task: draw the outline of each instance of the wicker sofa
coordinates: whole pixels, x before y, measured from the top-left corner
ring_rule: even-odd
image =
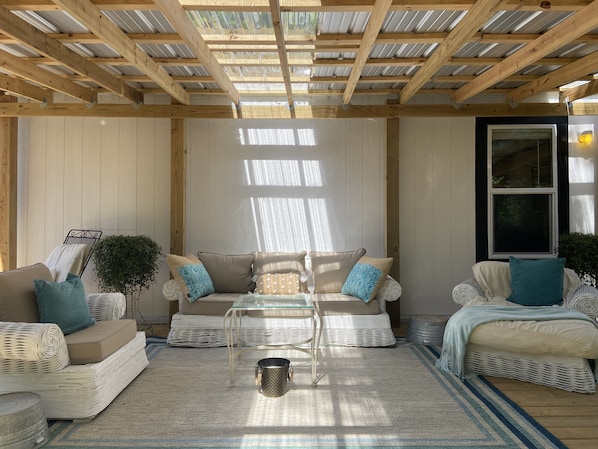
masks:
[[[337,252],[297,252],[292,253],[274,252],[255,252],[248,254],[226,255],[202,252],[198,252],[198,261],[202,263],[214,285],[215,293],[208,294],[190,303],[180,279],[176,279],[177,267],[170,256],[169,262],[174,278],[163,285],[163,294],[168,301],[178,301],[179,309],[172,317],[170,330],[167,340],[173,346],[205,347],[226,346],[226,340],[223,328],[223,317],[234,301],[241,294],[251,292],[277,294],[270,285],[276,282],[292,284],[292,288],[277,293],[312,292],[315,303],[323,318],[322,345],[368,346],[393,346],[396,342],[385,305],[387,301],[395,301],[401,296],[401,287],[396,280],[384,273],[376,289],[376,296],[365,301],[354,296],[341,293],[351,272],[357,272],[360,264],[366,259],[364,248],[353,251]],[[309,337],[311,330],[311,318],[306,317],[272,316],[265,317],[249,312],[242,317],[243,340],[248,344],[268,344],[293,341],[301,341]],[[371,259],[367,260],[375,264],[382,260],[389,270],[392,259]]]
[[[0,273],[0,394],[21,391],[37,392],[41,397],[42,405],[46,418],[85,421],[92,419],[109,405],[122,390],[144,370],[148,363],[145,351],[145,334],[137,331],[135,320],[120,320],[125,310],[125,297],[119,293],[90,294],[85,297],[90,317],[96,322],[80,330],[65,334],[58,324],[50,322],[41,323],[34,282],[47,282],[51,286],[61,287],[62,283],[55,283],[50,271],[46,265],[41,263]]]
[[[598,289],[582,283],[574,271],[564,268],[563,272],[562,307],[580,311],[592,320],[585,321],[564,319],[543,321],[529,320],[503,320],[490,322],[477,326],[470,335],[465,352],[465,368],[467,372],[491,376],[509,378],[553,387],[573,392],[594,393],[596,388],[595,361],[598,357],[598,329],[595,323],[598,316]],[[494,305],[509,307],[518,306],[506,299],[511,295],[511,275],[509,262],[483,261],[473,265],[473,276],[455,286],[452,293],[453,300],[462,307]]]

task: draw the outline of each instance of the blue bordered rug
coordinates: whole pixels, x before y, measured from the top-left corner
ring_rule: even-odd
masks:
[[[462,381],[435,368],[438,349],[400,341],[393,348],[323,348],[318,371],[318,387],[310,386],[310,361],[300,352],[247,352],[235,370],[235,386],[230,385],[226,348],[169,348],[163,339],[149,337],[147,348],[150,365],[107,409],[89,423],[51,422],[49,448],[120,448],[141,447],[165,449],[186,448],[402,448],[422,449],[445,448],[566,448],[563,444],[482,377]],[[255,362],[265,356],[284,356],[290,359],[296,375],[283,396],[268,399],[259,393],[255,384]]]

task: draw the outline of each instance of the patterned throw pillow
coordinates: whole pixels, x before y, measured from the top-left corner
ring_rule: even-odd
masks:
[[[259,294],[280,295],[293,295],[301,292],[300,277],[299,273],[294,272],[292,273],[267,273],[259,275],[257,279],[255,293]]]
[[[204,266],[198,258],[192,254],[185,256],[169,254],[166,257],[171,272],[184,295],[191,303],[202,297],[214,293],[215,289],[212,281]]]
[[[367,256],[363,256],[354,266],[348,276],[341,290],[342,295],[343,294],[357,297],[367,303],[374,298],[382,286],[391,269],[393,258],[374,258]]]

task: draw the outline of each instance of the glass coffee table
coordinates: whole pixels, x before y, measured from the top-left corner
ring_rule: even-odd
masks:
[[[317,386],[317,367],[320,338],[322,333],[323,321],[319,311],[315,306],[311,294],[283,295],[272,295],[242,294],[233,304],[224,317],[224,332],[226,336],[229,361],[230,384],[234,386],[234,375],[235,363],[239,361],[243,352],[252,350],[269,349],[288,349],[297,350],[309,354],[311,358],[311,386]],[[249,311],[285,311],[285,316],[292,315],[293,310],[299,313],[307,311],[311,316],[311,337],[303,341],[251,346],[243,346],[242,315]]]

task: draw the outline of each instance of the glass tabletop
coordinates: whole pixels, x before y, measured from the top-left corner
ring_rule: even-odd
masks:
[[[241,295],[233,302],[232,309],[260,310],[267,309],[305,309],[307,310],[314,309],[313,301],[311,295],[300,293],[302,294],[288,295],[270,295],[248,294]]]

